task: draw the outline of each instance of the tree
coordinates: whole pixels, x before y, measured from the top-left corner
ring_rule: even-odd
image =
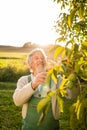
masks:
[[[70,126],[72,130],[86,130],[87,128],[87,0],[55,0],[53,1],[61,4],[61,12],[55,26],[56,31],[59,35],[59,36],[56,40],[56,42],[54,46],[55,51],[54,56],[54,58],[57,58],[60,54],[61,52],[62,56],[62,59],[61,66],[54,66],[48,73],[49,76],[47,77],[51,77],[54,81],[55,82],[57,82],[57,78],[58,74],[61,74],[63,78],[63,80],[60,86],[60,89],[58,89],[54,92],[49,93],[49,94],[44,101],[41,101],[38,106],[38,111],[39,111],[44,108],[44,113],[47,113],[48,103],[51,97],[55,94],[57,95],[57,100],[59,104],[60,108],[60,112],[63,112],[63,98],[67,93],[67,89],[73,91],[75,87],[75,90],[73,94],[75,94],[76,88],[80,88],[80,92],[77,94],[75,102],[74,102],[70,108]],[[58,42],[63,42],[65,43],[65,47],[59,46],[57,46],[58,44]],[[69,47],[70,45],[70,49]],[[42,102],[42,106],[41,104]]]
[[[62,13],[63,11],[60,13],[59,18],[56,22],[56,31],[60,34],[61,38],[58,38],[57,40],[58,42],[62,41],[67,43],[65,44],[73,43],[71,44],[76,43],[81,43],[85,41],[87,41],[87,0],[71,0],[73,1],[69,0],[66,1],[62,0],[55,0],[53,0],[58,2],[56,3],[61,3],[61,9],[64,10],[64,13]]]

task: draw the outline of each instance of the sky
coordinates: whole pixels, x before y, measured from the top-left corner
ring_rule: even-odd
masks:
[[[50,44],[54,43],[58,35],[53,27],[60,11],[60,8],[56,2],[53,2],[53,0],[0,0],[0,45],[4,45],[19,46],[23,46],[25,43],[30,42],[38,44],[47,45],[45,44]]]

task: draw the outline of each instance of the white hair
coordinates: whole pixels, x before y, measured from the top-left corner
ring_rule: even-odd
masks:
[[[43,49],[39,48],[36,48],[34,49],[28,54],[27,59],[27,63],[31,62],[31,58],[33,54],[37,52],[41,52],[45,59],[46,61],[47,57]]]

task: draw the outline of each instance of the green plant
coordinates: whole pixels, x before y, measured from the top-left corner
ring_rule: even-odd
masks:
[[[73,130],[86,130],[87,128],[87,2],[82,0],[83,1],[77,0],[79,1],[74,0],[70,1],[72,0],[63,1],[65,0],[53,0],[57,2],[57,3],[61,3],[61,9],[66,9],[68,6],[68,13],[64,12],[65,13],[60,13],[59,18],[56,23],[56,30],[59,34],[60,32],[60,36],[56,41],[56,46],[55,44],[54,47],[55,51],[54,54],[54,58],[57,58],[61,53],[62,60],[61,65],[54,66],[50,73],[48,72],[50,76],[55,83],[57,82],[57,76],[58,74],[62,76],[63,79],[59,89],[56,89],[55,94],[59,97],[58,103],[59,104],[60,112],[63,112],[63,101],[64,103],[63,97],[67,97],[71,99],[71,98],[75,98],[75,100],[71,106],[69,107],[70,109],[70,128]],[[65,47],[57,46],[58,42],[65,42]],[[69,96],[67,92],[68,90],[70,91],[72,96]],[[40,107],[40,104],[37,106],[42,108],[41,109],[43,110],[43,103]],[[52,93],[52,92],[51,92],[49,97],[51,101]],[[48,98],[46,98],[45,105],[46,106]]]
[[[8,67],[3,68],[0,73],[0,81],[5,82],[17,82],[18,79],[23,75],[28,75],[30,73],[28,69],[23,70],[25,69],[18,69],[17,67],[13,66],[14,67],[10,66],[6,66]]]

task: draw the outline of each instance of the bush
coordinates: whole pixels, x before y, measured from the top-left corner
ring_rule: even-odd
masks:
[[[27,75],[31,73],[26,69],[27,70],[24,70],[20,69],[22,70],[17,70],[17,68],[16,67],[8,66],[4,68],[3,68],[0,73],[0,81],[3,82],[17,82],[17,81],[19,78],[20,77],[24,75]]]

